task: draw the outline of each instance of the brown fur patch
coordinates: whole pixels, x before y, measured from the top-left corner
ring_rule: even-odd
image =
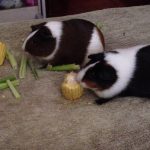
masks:
[[[55,58],[51,61],[49,62],[53,65],[67,64],[71,63],[82,64],[87,50],[87,47],[91,38],[92,32],[94,27],[93,24],[87,21],[78,19],[66,21],[63,22],[63,34],[61,38],[61,42],[59,47],[60,47],[58,51],[55,56]]]

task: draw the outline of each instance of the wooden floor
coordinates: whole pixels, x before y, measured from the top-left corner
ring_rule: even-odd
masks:
[[[60,16],[73,14],[96,10],[107,8],[121,7],[134,6],[141,5],[150,4],[150,0],[46,0],[47,12],[47,17],[56,16]]]

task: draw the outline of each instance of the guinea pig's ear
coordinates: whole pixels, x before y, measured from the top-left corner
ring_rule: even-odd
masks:
[[[31,26],[32,32],[40,28],[46,24],[46,22],[41,23],[36,25],[33,25]]]
[[[92,54],[88,56],[89,59],[97,61],[105,59],[104,58],[104,53],[99,53],[95,54]]]

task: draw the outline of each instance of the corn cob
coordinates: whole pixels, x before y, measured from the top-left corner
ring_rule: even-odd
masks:
[[[0,42],[0,65],[2,65],[5,59],[6,53],[6,47],[4,43]]]
[[[76,81],[75,76],[76,78],[76,74],[72,72],[68,74],[67,74],[64,81],[61,86],[61,89],[62,93],[66,99],[71,100],[75,100],[81,97],[83,93],[83,89],[80,84]]]

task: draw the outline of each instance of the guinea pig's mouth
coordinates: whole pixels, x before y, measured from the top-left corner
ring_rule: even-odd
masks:
[[[96,83],[89,80],[84,79],[82,80],[82,84],[85,88],[94,89],[100,89],[100,88]]]

